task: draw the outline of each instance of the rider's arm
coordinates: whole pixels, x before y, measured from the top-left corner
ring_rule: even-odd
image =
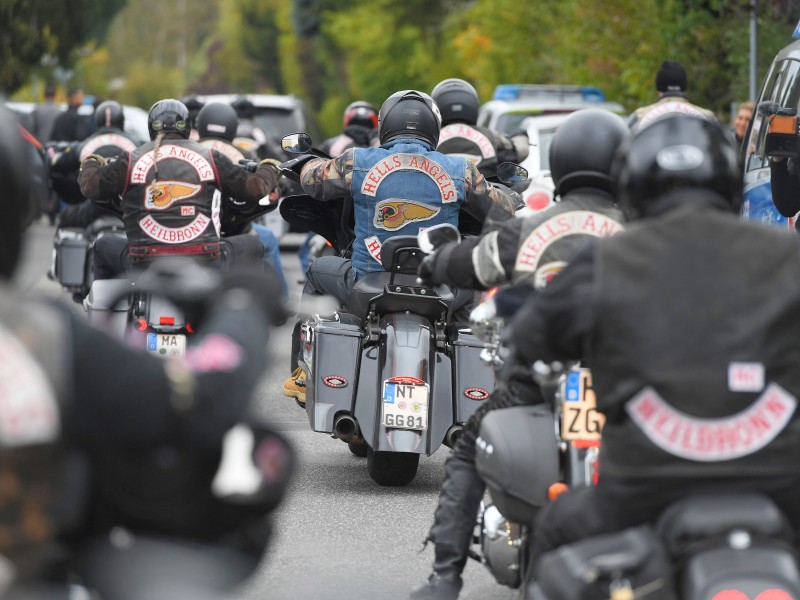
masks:
[[[493,286],[511,282],[516,257],[522,219],[511,219],[501,225],[499,229],[477,237],[467,238],[457,244],[447,244],[436,252],[433,267],[435,281],[459,287],[481,290],[485,290]]]
[[[224,195],[230,196],[237,200],[247,202],[255,202],[268,195],[278,186],[278,170],[272,163],[262,161],[254,173],[247,170],[236,164],[216,150],[212,150],[212,156],[216,165],[220,189]]]
[[[473,163],[468,161],[465,182],[466,197],[461,208],[474,217],[483,222],[488,214],[499,206],[510,214],[515,214],[515,203],[511,196],[499,187],[494,186],[486,180]]]
[[[126,151],[112,162],[106,163],[104,159],[95,155],[91,155],[82,161],[78,180],[81,193],[91,201],[102,202],[119,195],[123,192],[128,173],[129,155]]]
[[[328,200],[349,195],[352,178],[352,168],[354,157],[354,149],[350,148],[336,158],[328,160],[320,158],[312,159],[304,164],[301,173],[301,184],[304,192],[319,200]]]
[[[521,359],[530,365],[537,360],[546,361],[581,359],[584,344],[596,318],[593,300],[595,261],[595,240],[592,240],[577,254],[567,267],[552,280],[543,291],[535,296],[520,309],[509,325],[511,341]]]
[[[120,343],[72,316],[74,343],[74,426],[80,439],[136,445],[153,443],[179,435],[203,443],[215,443],[240,418],[265,367],[268,327],[264,310],[242,300],[246,292],[236,289],[240,294],[219,302],[207,318],[184,359],[165,359]]]

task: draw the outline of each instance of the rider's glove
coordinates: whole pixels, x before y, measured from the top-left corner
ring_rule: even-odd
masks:
[[[417,271],[418,281],[423,284],[432,284],[437,283],[434,279],[437,253],[433,253],[424,257],[419,266]]]

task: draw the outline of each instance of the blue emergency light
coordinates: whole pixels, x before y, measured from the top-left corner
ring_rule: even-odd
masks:
[[[558,85],[517,84],[500,84],[494,89],[493,100],[513,101],[524,99],[530,100],[534,99],[564,101],[580,101],[588,103],[601,103],[605,101],[605,94],[600,88],[585,86]]]

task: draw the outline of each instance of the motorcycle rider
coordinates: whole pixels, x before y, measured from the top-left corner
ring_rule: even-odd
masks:
[[[365,273],[384,270],[380,260],[381,243],[390,237],[409,232],[416,234],[420,227],[447,222],[456,224],[460,208],[482,217],[494,201],[505,205],[513,212],[510,199],[484,179],[472,162],[460,157],[447,156],[435,151],[441,124],[438,106],[427,94],[414,90],[403,90],[390,95],[379,110],[379,134],[381,146],[377,148],[352,148],[330,161],[309,155],[300,174],[303,191],[322,201],[344,196],[353,200],[355,219],[355,239],[353,243],[352,260],[337,256],[323,256],[311,262],[303,295],[331,295],[344,307],[347,303],[350,292],[357,279]],[[293,373],[284,384],[284,394],[305,404],[305,374],[297,364],[300,342],[299,338],[300,318],[293,333],[292,361]]]
[[[133,151],[139,144],[131,135],[124,131],[125,119],[122,106],[114,100],[108,100],[99,104],[94,114],[95,132],[84,141],[69,145],[51,159],[51,172],[56,190],[63,199],[78,199],[77,203],[71,204],[60,213],[59,227],[86,227],[99,218],[106,215],[120,216],[118,212],[110,211],[111,197],[104,207],[84,199],[80,192],[77,180],[81,162],[91,154],[95,154],[107,159],[115,158],[122,153]]]
[[[86,506],[69,504],[85,490],[78,456],[91,446],[94,459],[112,450],[146,454],[178,438],[207,457],[206,448],[220,447],[224,433],[242,418],[251,393],[262,374],[267,357],[265,341],[271,321],[280,316],[273,285],[261,276],[229,277],[208,302],[198,335],[203,340],[186,360],[166,360],[131,349],[99,331],[62,304],[26,297],[11,288],[10,281],[20,256],[30,183],[28,157],[11,115],[0,108],[0,185],[4,217],[0,222],[0,350],[3,356],[0,380],[3,401],[0,405],[0,441],[4,479],[7,483],[0,508],[0,596],[12,598],[50,598],[40,588],[61,559],[64,534],[82,535],[84,530],[65,532],[70,517],[76,525],[85,515]],[[204,490],[195,490],[189,496],[204,497]],[[220,362],[221,349],[229,360]]]
[[[350,103],[345,109],[343,115],[343,128],[342,133],[326,140],[320,144],[320,150],[334,157],[338,156],[350,147],[366,147],[379,145],[378,130],[378,111],[371,103],[361,100]]]
[[[800,308],[800,281],[797,276],[798,245],[795,234],[739,220],[742,185],[737,146],[729,130],[716,123],[684,115],[667,115],[640,130],[619,149],[615,170],[619,203],[637,224],[616,237],[600,240],[584,249],[547,289],[521,309],[511,325],[511,343],[524,361],[584,359],[590,364],[598,411],[605,415],[597,485],[564,493],[540,512],[535,529],[531,565],[547,550],[590,536],[653,521],[667,505],[694,493],[758,491],[771,497],[796,529],[800,524],[800,480],[792,458],[800,455],[800,422],[796,408],[800,379],[792,357],[800,350],[800,324],[793,317]]]
[[[237,114],[231,105],[220,103],[211,103],[200,109],[196,119],[199,143],[226,156],[235,164],[254,159],[253,155],[244,153],[233,144],[238,122]],[[273,269],[281,280],[284,297],[288,296],[288,285],[282,265],[278,240],[268,227],[255,223],[248,223],[244,229],[228,230],[224,216],[227,211],[234,212],[244,204],[226,196],[223,200],[222,211],[223,216],[221,232],[223,236],[235,235],[252,231],[258,238],[264,247],[265,262]],[[275,190],[269,199],[275,203],[279,198],[279,193]],[[277,208],[277,203],[273,206]]]
[[[237,113],[239,120],[234,145],[243,151],[253,153],[260,159],[270,159],[282,161],[286,158],[281,148],[256,121],[256,108],[252,101],[244,96],[239,96],[231,104]]]
[[[522,131],[511,136],[483,127],[476,126],[480,104],[477,92],[470,83],[462,79],[450,78],[442,81],[433,88],[431,96],[440,108],[442,119],[442,126],[437,147],[438,152],[474,158],[477,163],[478,168],[485,177],[495,177],[498,164],[504,162],[520,163],[527,158],[529,150],[528,134]]]
[[[181,255],[224,264],[261,264],[264,248],[254,236],[240,235],[219,239],[219,208],[214,206],[214,190],[218,188],[224,194],[241,201],[256,202],[277,189],[278,171],[274,164],[262,160],[254,174],[248,172],[219,152],[188,140],[188,109],[176,99],[165,99],[155,103],[149,111],[148,124],[151,141],[109,163],[94,153],[83,160],[79,177],[81,192],[92,201],[103,203],[110,197],[120,196],[127,239],[109,236],[101,237],[95,245],[95,279],[111,278],[125,271],[130,264],[141,266],[160,256]]]
[[[550,150],[550,166],[559,201],[549,208],[524,218],[507,219],[495,229],[481,236],[446,245],[424,259],[420,267],[420,278],[465,288],[484,289],[505,283],[529,286],[540,291],[562,270],[589,239],[619,234],[623,229],[623,214],[615,205],[610,174],[614,153],[628,131],[624,119],[608,111],[593,108],[579,110],[569,116],[554,134]],[[445,464],[445,476],[428,539],[436,545],[433,571],[426,583],[412,591],[410,599],[456,599],[462,586],[461,574],[466,563],[475,521],[486,487],[475,467],[475,445],[482,418],[491,409],[542,402],[541,395],[532,378],[530,366],[512,355],[499,373],[496,386],[489,398],[470,419]]]
[[[645,126],[661,116],[671,112],[677,112],[694,116],[717,122],[716,117],[712,111],[693,104],[689,100],[685,93],[688,87],[688,79],[686,71],[682,64],[674,61],[664,61],[656,74],[655,83],[658,94],[658,99],[655,103],[636,109],[629,117],[628,124],[631,129]]]

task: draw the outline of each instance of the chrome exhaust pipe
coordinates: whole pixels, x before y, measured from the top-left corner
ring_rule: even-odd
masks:
[[[452,449],[456,444],[459,437],[463,434],[464,430],[464,426],[459,424],[453,424],[448,430],[445,435],[444,444]]]
[[[356,441],[359,428],[357,422],[351,415],[346,414],[342,414],[335,417],[333,428],[334,436],[346,442],[352,442]]]

